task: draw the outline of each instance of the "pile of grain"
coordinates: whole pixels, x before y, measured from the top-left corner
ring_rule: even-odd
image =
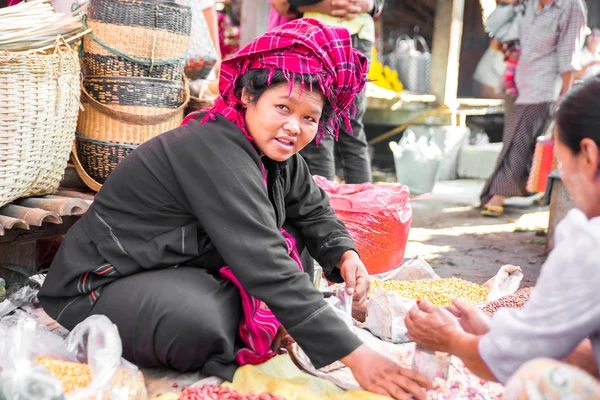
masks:
[[[456,278],[448,278],[448,279],[403,281],[391,280],[386,281],[378,280],[371,281],[371,296],[378,289],[383,289],[387,291],[396,293],[405,298],[419,300],[425,300],[437,306],[444,306],[451,305],[454,298],[470,304],[476,304],[485,302],[489,293],[489,289],[483,286],[464,280]]]

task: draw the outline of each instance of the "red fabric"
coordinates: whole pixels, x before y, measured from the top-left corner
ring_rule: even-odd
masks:
[[[203,122],[215,118],[216,113],[221,114],[236,124],[250,140],[252,140],[245,127],[243,107],[242,101],[234,93],[237,80],[249,70],[261,68],[270,69],[272,75],[276,69],[282,70],[293,83],[293,74],[308,74],[318,76],[320,89],[332,104],[334,111],[330,121],[321,121],[317,141],[323,137],[328,125],[332,134],[337,137],[340,121],[344,123],[347,129],[351,132],[350,119],[355,115],[354,98],[363,88],[366,82],[367,58],[352,47],[349,33],[345,28],[331,27],[313,19],[306,18],[292,21],[273,29],[250,43],[234,55],[222,62],[219,86],[219,95],[214,106],[204,118]]]

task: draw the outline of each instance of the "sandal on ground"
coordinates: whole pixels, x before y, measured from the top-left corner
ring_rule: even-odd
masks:
[[[499,217],[503,215],[504,211],[503,207],[499,206],[485,205],[482,210],[481,213],[482,216],[493,217]]]

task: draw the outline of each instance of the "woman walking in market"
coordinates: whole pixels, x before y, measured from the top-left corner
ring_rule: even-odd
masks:
[[[343,223],[336,218],[325,193],[316,186],[303,159],[297,153],[316,137],[323,138],[326,133],[336,136],[341,125],[351,119],[350,105],[365,83],[367,59],[352,48],[348,31],[308,19],[293,21],[261,36],[222,63],[218,98],[212,110],[189,116],[185,125],[146,142],[125,159],[108,178],[86,215],[69,231],[53,263],[38,298],[48,314],[70,330],[89,315],[103,314],[119,328],[125,357],[141,367],[160,367],[183,371],[196,371],[232,380],[238,365],[262,363],[275,355],[274,338],[283,326],[319,368],[341,359],[366,390],[399,399],[408,398],[407,392],[422,400],[429,381],[367,348],[347,327],[302,270],[298,252],[305,246],[320,263],[329,279],[346,283],[346,290],[362,303],[369,289],[366,270]]]
[[[540,399],[551,400],[567,399],[590,400],[600,398],[600,385],[598,370],[600,363],[600,287],[599,259],[600,255],[600,113],[600,75],[578,85],[566,96],[556,114],[556,154],[560,164],[560,175],[577,208],[570,211],[558,227],[556,233],[556,246],[543,266],[538,281],[523,309],[499,309],[491,320],[478,308],[455,301],[455,306],[445,309],[421,301],[417,308],[410,311],[405,320],[409,337],[427,350],[447,352],[460,358],[471,371],[486,380],[498,381],[506,385],[504,400]]]
[[[518,97],[506,96],[505,107],[505,126],[503,142],[504,146],[495,169],[486,183],[480,197],[484,216],[501,216],[505,199],[509,197],[527,196],[526,184],[533,157],[536,138],[543,132],[549,120],[551,110],[571,88],[578,65],[579,55],[583,44],[587,15],[587,10],[584,0],[529,0],[526,4],[525,14],[522,19],[520,44],[521,50],[515,78],[518,93]]]

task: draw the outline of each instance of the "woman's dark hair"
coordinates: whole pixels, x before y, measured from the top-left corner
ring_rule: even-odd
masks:
[[[558,139],[573,151],[574,154],[578,154],[581,149],[580,144],[584,138],[589,138],[595,141],[595,143],[600,147],[600,75],[592,77],[573,87],[564,98],[554,116],[556,122]]]
[[[286,76],[282,70],[275,70],[269,82],[269,78],[270,70],[265,68],[248,70],[238,81],[236,85],[235,92],[236,97],[241,98],[243,88],[245,88],[247,92],[252,98],[251,102],[255,104],[269,87],[282,83],[289,83],[291,76]],[[296,83],[304,84],[304,90],[313,90],[323,94],[324,104],[320,121],[324,128],[326,133],[331,133],[331,127],[329,122],[333,115],[333,108],[331,103],[321,89],[317,76],[305,74],[293,74],[293,82]]]

